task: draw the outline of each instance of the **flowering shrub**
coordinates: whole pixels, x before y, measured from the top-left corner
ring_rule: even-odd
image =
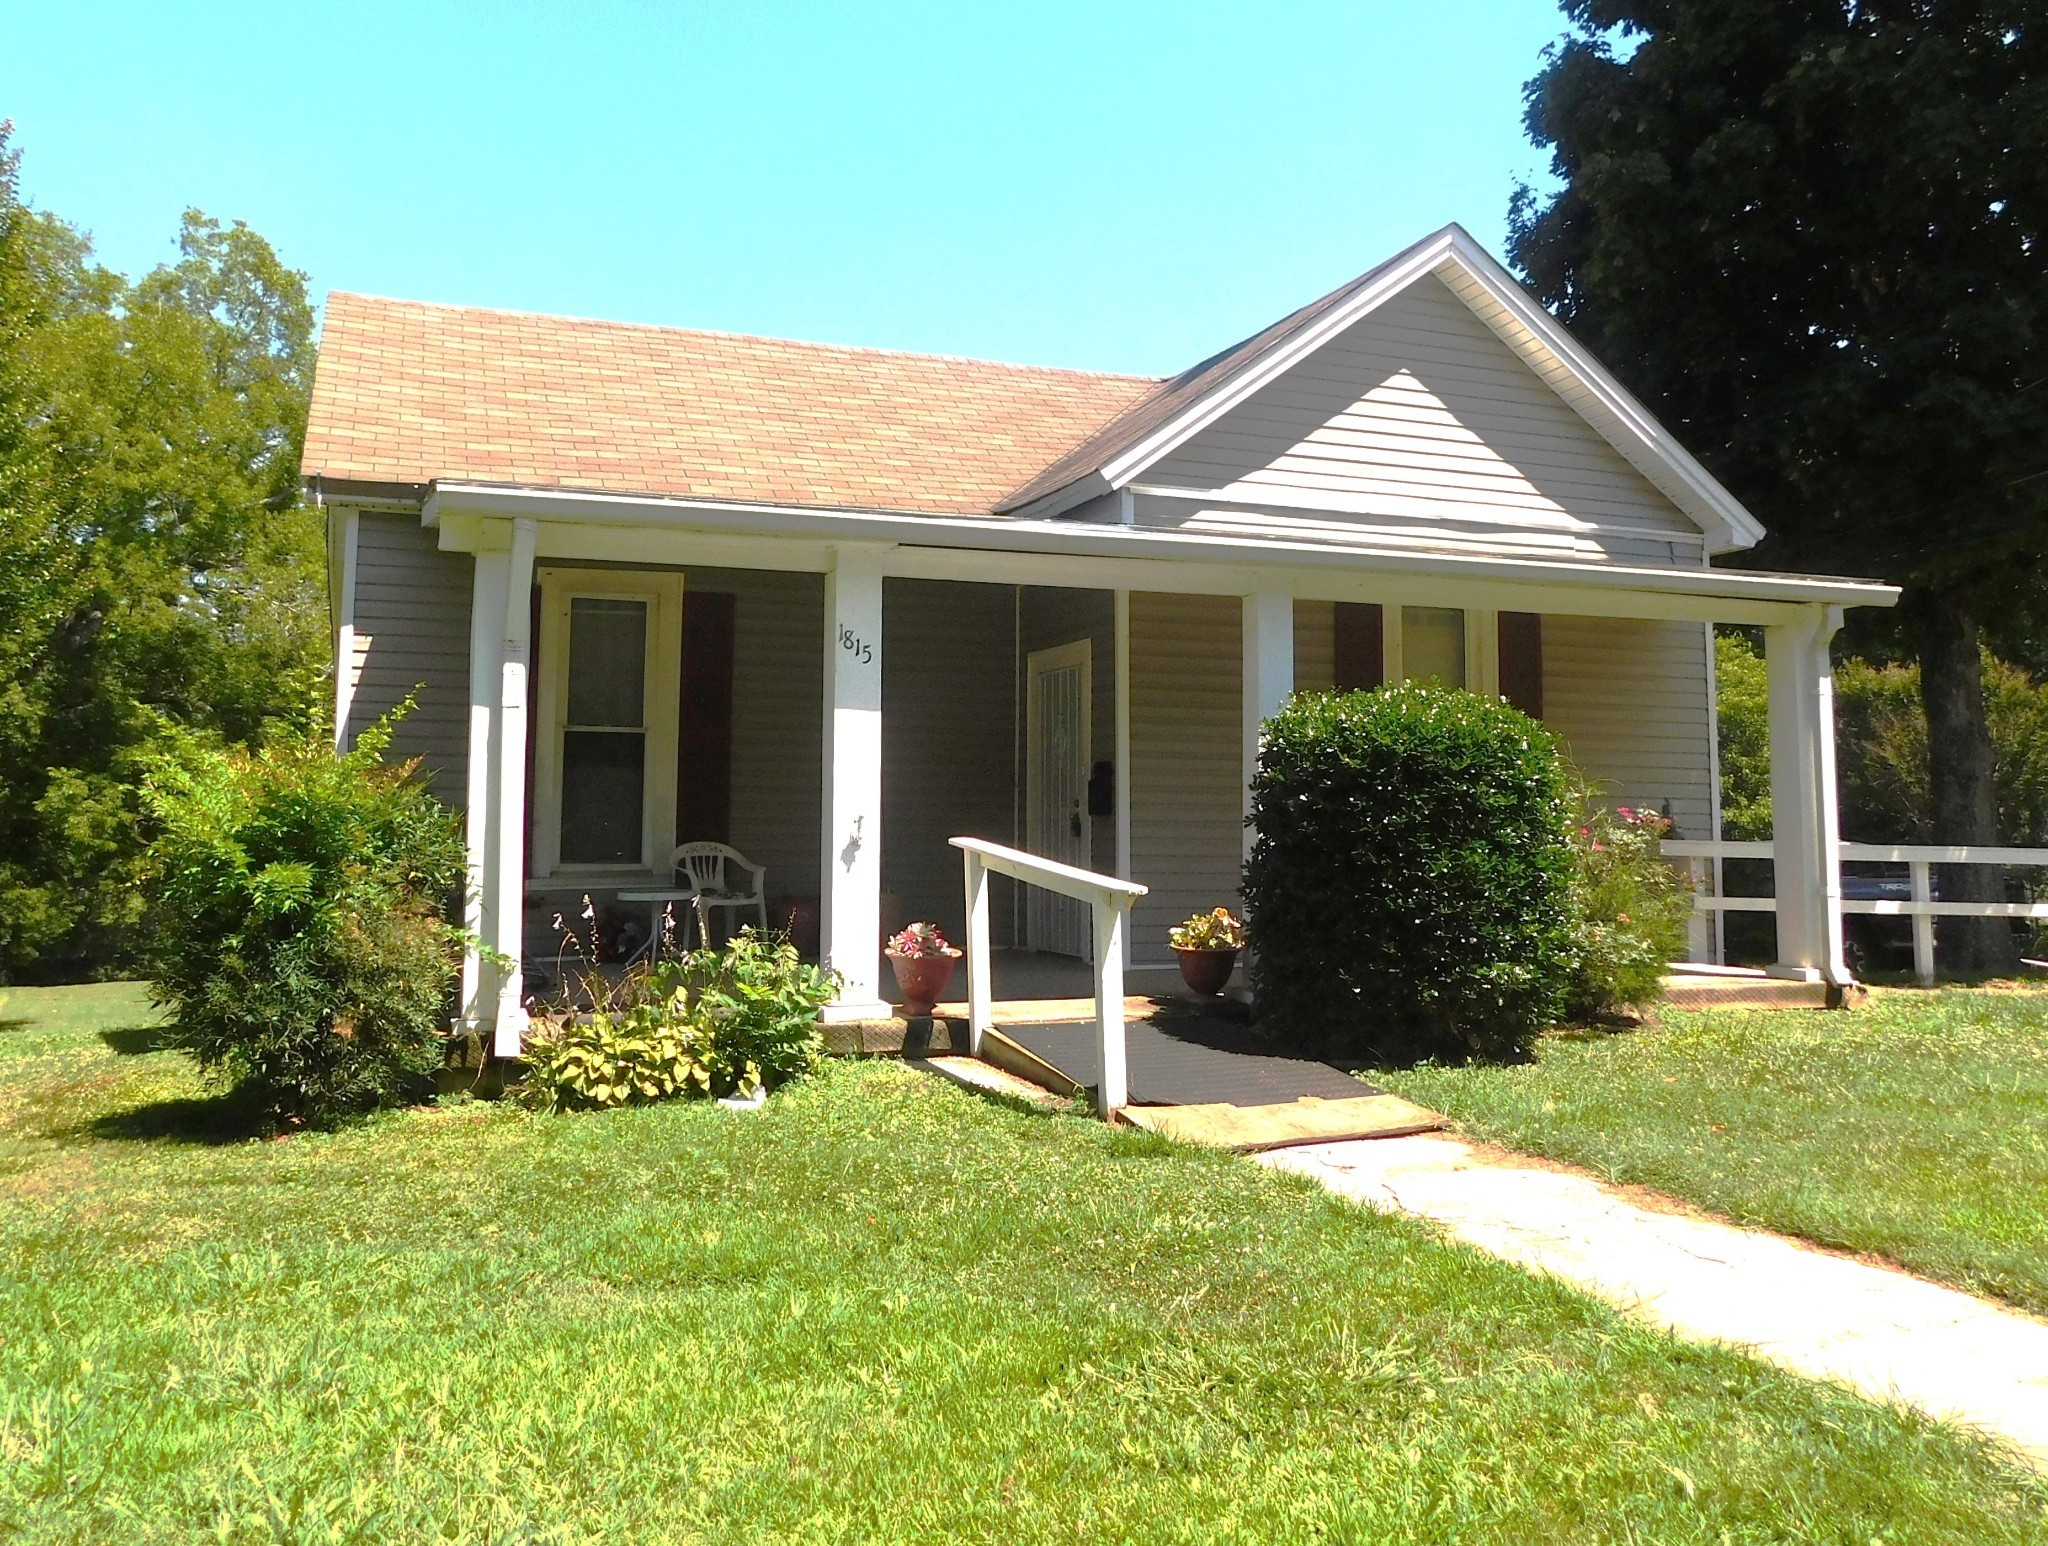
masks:
[[[836,989],[832,975],[804,962],[790,941],[744,929],[720,949],[704,949],[629,972],[613,984],[588,983],[594,1006],[586,1012],[571,1004],[534,1018],[525,1049],[526,1075],[517,1089],[523,1102],[538,1109],[558,1111],[645,1103],[674,1096],[751,1094],[810,1072],[824,1053],[818,1014]]]
[[[1169,933],[1169,944],[1176,950],[1239,950],[1245,944],[1244,925],[1225,908],[1220,906],[1209,913],[1193,915],[1183,923],[1172,928]]]
[[[1692,905],[1688,887],[1661,855],[1661,842],[1672,823],[1657,811],[1621,806],[1611,811],[1594,803],[1590,791],[1581,791],[1584,817],[1572,841],[1572,895],[1578,939],[1578,958],[1566,1009],[1573,1018],[1593,1018],[1648,1004],[1658,996],[1666,966],[1683,952]]]
[[[888,942],[889,951],[907,959],[915,959],[958,954],[957,949],[948,943],[935,923],[922,921],[913,923],[890,938]]]

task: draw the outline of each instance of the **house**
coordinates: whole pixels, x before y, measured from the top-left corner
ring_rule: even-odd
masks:
[[[550,916],[649,882],[678,840],[720,838],[767,866],[771,895],[818,901],[825,959],[844,976],[835,1019],[883,1014],[877,943],[886,923],[962,915],[956,834],[982,836],[1146,884],[1126,944],[1132,973],[1167,964],[1169,923],[1235,896],[1258,723],[1292,690],[1430,677],[1504,695],[1543,718],[1615,801],[1666,809],[1683,837],[1718,837],[1711,624],[1757,625],[1768,639],[1781,975],[1845,982],[1835,864],[1830,641],[1846,606],[1891,604],[1894,591],[1871,583],[1713,567],[1761,537],[1759,524],[1464,231],[1453,225],[1180,375],[1161,380],[336,295],[327,310],[303,468],[309,492],[330,513],[340,738],[417,692],[397,742],[466,813],[476,935],[506,958],[545,948]],[[1086,955],[1085,916],[1035,891],[997,898],[996,934],[1036,950]],[[522,1027],[520,973],[468,960],[464,1016],[513,1051]]]

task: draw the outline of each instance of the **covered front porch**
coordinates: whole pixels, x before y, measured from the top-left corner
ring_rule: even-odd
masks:
[[[1683,836],[1714,837],[1710,622],[1761,626],[1771,665],[1780,975],[1806,981],[1845,981],[1835,883],[1830,634],[1866,587],[1781,576],[1370,552],[1066,522],[1002,522],[718,509],[653,500],[442,486],[426,510],[442,549],[474,553],[467,782],[475,950],[464,968],[464,1019],[511,1054],[524,1027],[525,966],[554,950],[551,919],[662,877],[675,843],[711,836],[766,867],[771,917],[816,922],[820,957],[843,981],[827,1018],[858,1022],[893,1014],[880,940],[914,917],[958,931],[965,911],[953,835],[974,835],[1147,885],[1124,944],[1131,992],[1165,992],[1175,981],[1165,930],[1190,912],[1235,902],[1258,725],[1291,691],[1430,675],[1513,697],[1530,690],[1526,639],[1538,640],[1532,704],[1616,800],[1668,809]],[[1000,886],[991,900],[1000,997],[1048,997],[1088,981],[1086,930],[1054,900],[1022,903]]]

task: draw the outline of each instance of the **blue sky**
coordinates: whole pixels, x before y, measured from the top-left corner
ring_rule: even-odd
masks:
[[[12,6],[0,55],[0,117],[14,118],[27,197],[91,230],[105,261],[130,273],[168,257],[182,207],[246,220],[327,288],[1151,374],[1180,369],[1454,218],[1498,252],[1511,188],[1543,167],[1521,130],[1521,86],[1564,25],[1553,0],[1363,0],[1324,5],[600,4],[596,5],[73,3]]]

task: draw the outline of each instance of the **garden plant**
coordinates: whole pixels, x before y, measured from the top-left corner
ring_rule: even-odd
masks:
[[[589,973],[588,1008],[571,1002],[533,1020],[524,1049],[525,1074],[516,1088],[523,1103],[551,1112],[642,1104],[678,1096],[748,1097],[810,1072],[824,1053],[818,1013],[836,990],[832,975],[803,961],[788,939],[748,928],[721,947],[701,949],[632,970],[612,983]]]
[[[353,750],[337,754],[322,737],[287,741],[253,754],[195,745],[157,762],[145,785],[144,801],[158,832],[147,856],[153,993],[171,1015],[165,1036],[275,1120],[323,1122],[419,1093],[441,1061],[461,934],[449,921],[466,872],[457,820],[425,789],[416,762],[387,767],[381,760],[401,710],[361,733]]]
[[[1692,908],[1691,891],[1661,853],[1661,842],[1671,829],[1671,819],[1652,809],[1602,805],[1590,786],[1580,792],[1582,819],[1572,843],[1572,898],[1576,943],[1573,977],[1566,1008],[1569,1019],[1595,1020],[1646,1007],[1658,998],[1669,963],[1683,955]]]

